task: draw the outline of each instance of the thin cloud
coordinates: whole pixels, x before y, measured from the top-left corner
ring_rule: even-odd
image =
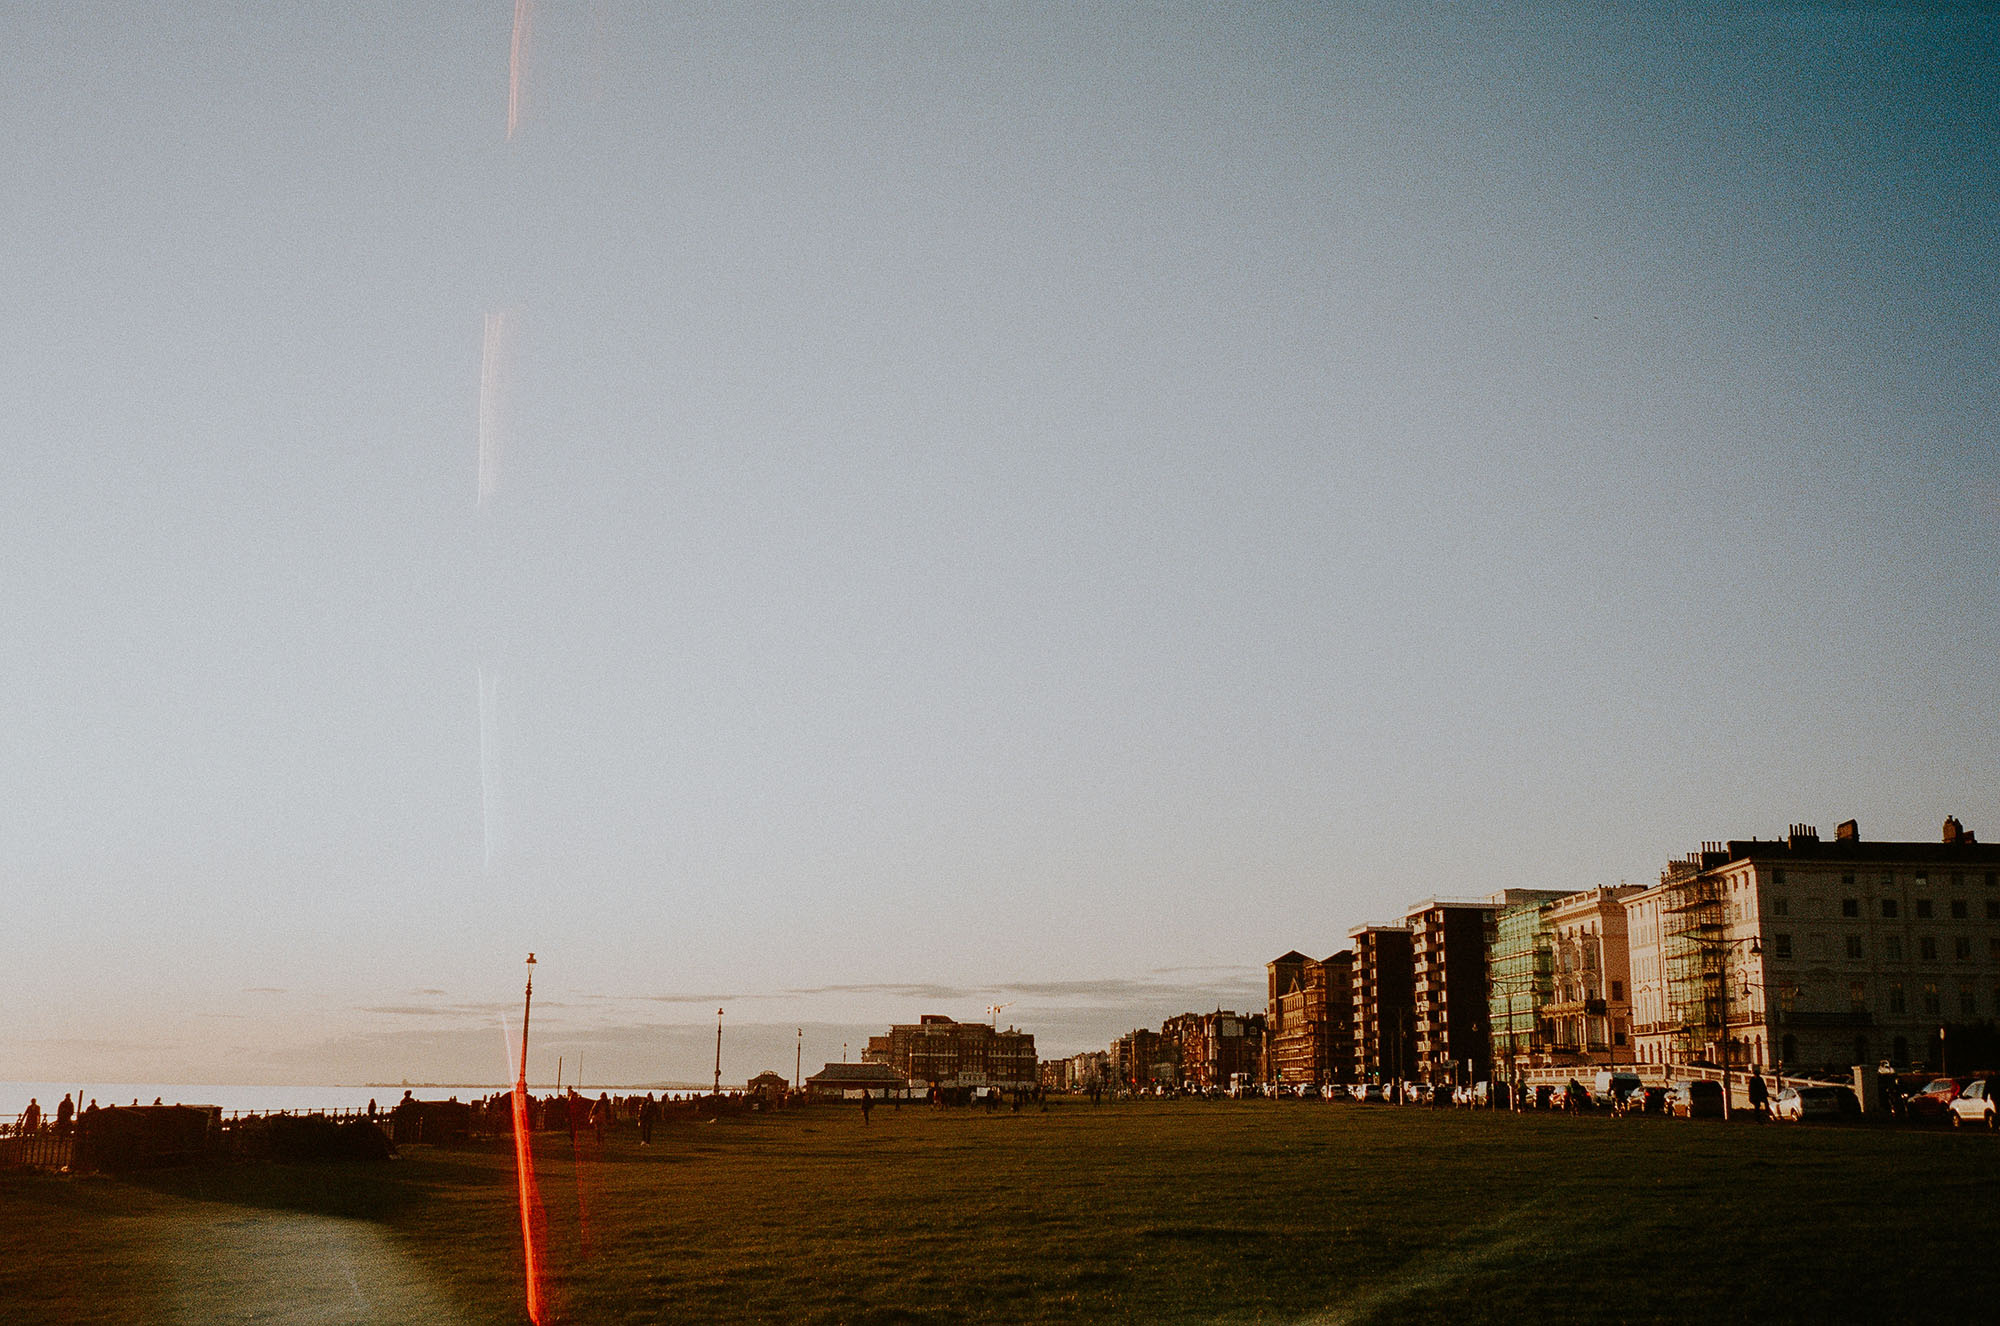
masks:
[[[648,1002],[679,1004],[723,1004],[757,998],[767,998],[771,996],[761,996],[721,993],[670,993],[629,997],[605,996],[601,998],[635,998]]]
[[[355,1006],[357,1012],[394,1016],[454,1017],[473,1016],[488,1017],[510,1011],[517,1006],[511,1002],[480,1001],[437,1005],[396,1004]],[[571,1006],[559,1000],[538,1004],[538,1008],[557,1009]]]
[[[945,1001],[969,998],[993,992],[991,987],[954,987],[923,983],[880,983],[876,984],[840,984],[809,988],[793,988],[784,993],[794,996],[815,996],[848,994],[879,995]]]
[[[1261,985],[1257,980],[1239,975],[1237,979],[1196,982],[1163,980],[1147,978],[1111,978],[1012,983],[994,988],[996,992],[1035,998],[1060,999],[1082,999],[1184,1003],[1193,1000],[1205,1002],[1218,995],[1225,997],[1245,997],[1256,993]]]

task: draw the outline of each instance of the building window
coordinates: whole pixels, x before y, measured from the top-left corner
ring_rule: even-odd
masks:
[[[1856,877],[1854,873],[1850,872],[1844,872],[1841,878],[1843,885],[1852,886],[1855,882]]]
[[[1794,1010],[1798,993],[1796,985],[1784,984],[1779,987],[1778,994],[1779,1007],[1782,1012],[1788,1014]]]
[[[1927,1014],[1934,1015],[1941,1013],[1941,1001],[1937,985],[1933,983],[1926,983],[1923,998],[1924,1010]]]
[[[1926,961],[1936,961],[1938,954],[1936,939],[1930,936],[1924,936],[1919,939],[1919,958]]]
[[[1961,1014],[1970,1016],[1977,1013],[1977,1003],[1972,982],[1960,982],[1959,991],[1959,1010]]]
[[[1903,947],[1901,937],[1896,935],[1883,936],[1882,942],[1884,959],[1892,961],[1901,961],[1903,957]]]
[[[2000,872],[1993,871],[1989,871],[1984,873],[1984,885],[1989,888],[2000,886]]]
[[[1952,918],[1959,920],[1967,919],[1969,914],[1967,901],[1963,899],[1953,899],[1950,905]]]
[[[1611,998],[1615,1001],[1622,1001],[1624,997],[1623,981],[1613,980],[1611,983]]]
[[[2000,920],[2000,899],[1990,899],[1985,900],[1985,915],[1988,920]]]
[[[1859,918],[1859,901],[1855,898],[1842,898],[1842,916],[1849,918]]]
[[[1863,941],[1861,935],[1847,935],[1846,940],[1846,955],[1851,960],[1859,960],[1864,956],[1863,949]]]
[[[1989,939],[1989,957],[2000,962],[2000,937],[1993,937]]]
[[[1961,936],[1954,939],[1954,952],[1955,960],[1960,962],[1969,961],[1972,955],[1970,938]]]
[[[1881,915],[1886,919],[1895,919],[1898,915],[1898,901],[1893,898],[1882,898],[1881,903]]]
[[[1865,984],[1859,981],[1850,983],[1850,1011],[1858,1013],[1866,1012],[1866,991]]]
[[[1914,882],[1917,887],[1927,887],[1929,881],[1928,872],[1918,872],[1914,877]]]
[[[1915,900],[1916,913],[1917,919],[1931,919],[1933,915],[1933,907],[1932,900],[1928,898]],[[1894,914],[1885,912],[1885,916]]]
[[[1788,933],[1775,933],[1773,937],[1774,957],[1781,959],[1790,959],[1792,955],[1792,936]],[[1996,946],[2000,946],[2000,939],[1995,939]]]
[[[1789,916],[1789,901],[1787,897],[1781,896],[1773,896],[1771,900],[1771,911],[1774,916]]]
[[[1891,1014],[1904,1014],[1906,1010],[1904,990],[1900,982],[1889,984],[1888,991],[1888,1009]]]

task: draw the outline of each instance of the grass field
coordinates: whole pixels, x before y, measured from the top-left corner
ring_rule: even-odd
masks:
[[[876,1108],[871,1126],[841,1106],[663,1129],[645,1150],[629,1134],[579,1155],[559,1136],[539,1149],[560,1320],[580,1322],[734,1321],[909,1322],[1587,1320],[1946,1320],[1989,1307],[2000,1284],[1989,1220],[2000,1172],[2000,1139],[1980,1134],[1477,1113],[1267,1101],[1098,1106],[1061,1102],[1044,1114]],[[8,1322],[524,1321],[510,1151],[497,1148],[413,1149],[387,1166],[244,1166],[156,1173],[138,1180],[0,1177],[0,1318]]]

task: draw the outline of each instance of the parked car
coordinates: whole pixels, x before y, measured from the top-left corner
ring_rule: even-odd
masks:
[[[1996,1110],[2000,1110],[2000,1088],[1995,1079],[1979,1079],[1969,1083],[1946,1106],[1953,1127],[1977,1126],[1992,1129],[1996,1127]]]
[[[1668,1088],[1664,1086],[1646,1086],[1642,1085],[1626,1094],[1618,1108],[1619,1115],[1642,1114],[1665,1114],[1667,1105]]]
[[[1906,1104],[1906,1112],[1911,1118],[1921,1120],[1941,1120],[1948,1114],[1950,1103],[1960,1094],[1964,1084],[1957,1079],[1948,1077],[1941,1077],[1932,1080],[1917,1094],[1909,1098]]]
[[[1383,1087],[1378,1084],[1357,1084],[1351,1088],[1351,1095],[1355,1101],[1365,1103],[1387,1103],[1387,1097]]]
[[[1851,1088],[1834,1085],[1809,1085],[1801,1087],[1783,1086],[1769,1104],[1769,1109],[1774,1118],[1784,1121],[1800,1122],[1813,1119],[1858,1117],[1862,1109]]]
[[[1721,1084],[1703,1078],[1671,1084],[1667,1096],[1667,1111],[1672,1117],[1687,1118],[1724,1118],[1723,1096]]]

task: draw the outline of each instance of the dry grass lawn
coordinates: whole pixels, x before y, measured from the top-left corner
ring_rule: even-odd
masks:
[[[1988,1306],[2000,1284],[1983,1213],[2000,1177],[2000,1139],[1943,1132],[1499,1115],[1316,1103],[1182,1102],[1094,1107],[1061,1101],[1044,1114],[875,1109],[871,1126],[844,1106],[663,1129],[645,1150],[627,1133],[600,1150],[552,1136],[539,1151],[559,1319],[575,1322],[1249,1322],[1609,1320],[1949,1320]],[[413,1149],[391,1166],[246,1166],[165,1172],[132,1180],[0,1177],[0,1318],[10,1322],[523,1322],[518,1224],[507,1148]]]

